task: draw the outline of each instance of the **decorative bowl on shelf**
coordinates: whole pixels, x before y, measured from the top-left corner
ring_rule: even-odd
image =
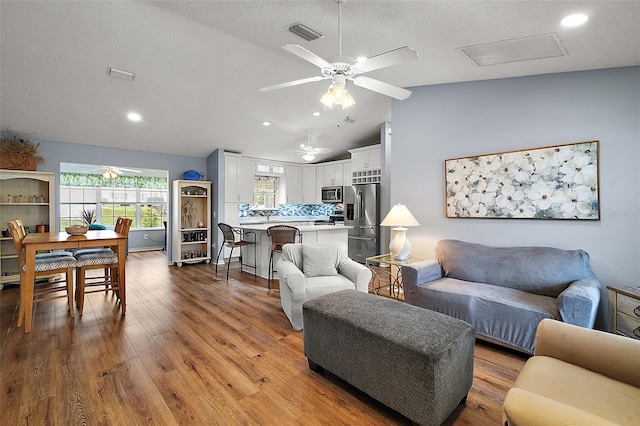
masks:
[[[200,180],[202,176],[200,173],[194,170],[189,170],[183,173],[183,179],[188,180],[194,180],[192,181]]]
[[[66,227],[65,229],[67,233],[74,236],[86,234],[88,230],[87,226],[78,225],[74,225],[72,226]]]

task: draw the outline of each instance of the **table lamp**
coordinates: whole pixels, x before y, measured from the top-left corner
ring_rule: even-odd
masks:
[[[393,226],[392,230],[394,231],[394,237],[389,246],[390,251],[394,259],[399,260],[406,260],[409,256],[412,247],[406,237],[407,226],[419,226],[418,222],[405,205],[399,203],[393,206],[380,225],[383,226]]]

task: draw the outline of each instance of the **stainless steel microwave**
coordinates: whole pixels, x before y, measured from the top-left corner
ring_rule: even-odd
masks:
[[[330,187],[322,187],[321,191],[321,199],[323,203],[343,203],[343,186],[332,186]]]

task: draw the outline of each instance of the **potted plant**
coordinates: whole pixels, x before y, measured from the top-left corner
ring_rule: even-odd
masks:
[[[80,218],[84,225],[88,226],[89,227],[96,222],[96,211],[93,209],[89,209],[85,210],[80,211]]]
[[[35,144],[30,141],[30,135],[29,135],[6,128],[2,130],[0,148],[0,169],[21,170],[35,171],[37,163],[45,162],[42,156],[37,155],[37,150],[40,144]]]

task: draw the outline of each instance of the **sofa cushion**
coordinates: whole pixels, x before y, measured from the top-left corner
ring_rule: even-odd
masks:
[[[527,292],[556,298],[567,288],[570,283],[581,278],[593,276],[589,263],[589,255],[582,250],[564,250],[547,247],[493,247],[453,240],[441,240],[436,247],[436,256],[442,267],[444,276],[467,281],[486,283],[516,289]]]
[[[617,381],[603,375],[587,370],[575,365],[546,356],[536,356],[529,359],[519,374],[513,388],[523,389],[529,392],[540,395],[566,405],[571,406],[620,425],[635,425],[640,424],[640,389],[628,384]]]
[[[333,276],[319,276],[310,278],[306,278],[305,300],[309,300],[319,296],[343,290],[355,290],[355,284],[347,278],[341,275],[337,275]]]
[[[549,318],[558,319],[557,299],[525,292],[519,290],[483,283],[468,282],[451,278],[445,278],[418,285],[421,291],[413,294],[407,302],[451,316],[467,322],[473,326],[480,337],[529,353],[533,353],[537,325],[542,319]]]
[[[308,244],[302,243],[302,271],[306,277],[331,276],[338,275],[337,268],[343,256],[340,249],[336,245],[330,244]]]

